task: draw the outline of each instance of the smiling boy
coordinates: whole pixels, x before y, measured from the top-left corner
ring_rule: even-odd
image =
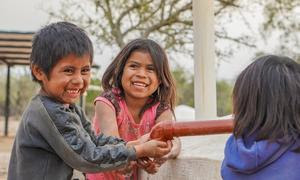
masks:
[[[14,143],[9,166],[8,179],[13,180],[20,179],[29,180],[60,180],[71,179],[74,169],[84,172],[97,172],[119,168],[131,161],[141,157],[160,157],[166,154],[170,151],[170,144],[164,142],[153,140],[143,143],[136,141],[126,143],[121,139],[101,134],[97,136],[91,131],[90,124],[84,113],[75,103],[78,99],[85,91],[89,85],[91,73],[90,71],[93,58],[93,47],[91,42],[83,30],[73,24],[66,22],[58,22],[46,26],[37,32],[33,40],[32,51],[30,59],[30,64],[33,80],[39,83],[41,87],[40,91],[30,102],[23,115]]]
[[[52,70],[50,74],[50,78],[48,79],[47,75],[45,75],[40,67],[36,65],[32,65],[32,69],[33,73],[38,81],[42,82],[42,86],[41,93],[46,94],[49,96],[55,97],[58,101],[68,104],[74,103],[79,99],[80,95],[84,93],[87,88],[90,81],[90,67],[91,69],[90,60],[90,56],[87,54],[82,55],[82,57],[79,57],[74,54],[70,54],[61,59],[55,66]]]

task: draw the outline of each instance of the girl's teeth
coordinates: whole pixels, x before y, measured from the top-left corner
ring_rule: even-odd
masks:
[[[134,85],[139,86],[146,87],[146,84],[142,83],[133,83]]]

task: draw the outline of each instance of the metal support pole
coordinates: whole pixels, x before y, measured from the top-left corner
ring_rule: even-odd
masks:
[[[233,129],[233,119],[221,119],[216,120],[210,120],[192,121],[178,122],[170,121],[166,121],[157,125],[151,130],[150,137],[152,139],[161,139],[165,141],[168,140],[172,140],[174,136],[175,137],[192,136],[204,135],[221,134],[228,133],[232,133]]]
[[[83,103],[84,99],[83,101],[83,95],[80,96],[79,106],[82,108],[83,108]]]
[[[216,79],[215,60],[214,37],[214,19],[213,0],[193,0],[193,14],[194,36],[194,74],[195,82],[194,80],[195,108],[195,119],[215,118],[217,114],[216,113]]]
[[[87,92],[86,92],[80,96],[80,100],[79,104],[81,108],[85,111],[86,104],[86,100]]]
[[[4,135],[7,136],[8,136],[8,123],[10,112],[10,106],[9,108],[10,104],[10,67],[11,67],[8,63],[7,68],[7,73],[6,88],[6,94],[5,109],[5,124]]]

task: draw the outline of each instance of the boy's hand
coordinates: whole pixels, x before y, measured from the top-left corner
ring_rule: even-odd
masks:
[[[155,140],[151,140],[144,143],[134,146],[136,150],[136,154],[138,158],[143,157],[149,157],[158,158],[162,157],[170,152],[172,146],[170,141],[166,142]]]

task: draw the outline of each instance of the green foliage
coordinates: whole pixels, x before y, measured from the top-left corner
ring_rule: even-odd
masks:
[[[86,102],[89,103],[93,103],[93,102],[95,98],[96,97],[100,95],[102,91],[101,84],[101,82],[99,78],[95,78],[91,79],[90,85],[90,89],[86,92],[88,92],[86,98]],[[99,87],[99,89],[96,88]],[[92,87],[94,88],[91,88]]]
[[[4,67],[5,66],[0,66],[1,75],[0,76],[0,115],[4,115],[4,111],[5,101],[6,96],[5,92],[6,86],[6,73],[2,73],[6,71]]]
[[[10,115],[15,116],[20,116],[26,107],[28,103],[32,97],[36,92],[39,86],[38,84],[33,82],[31,79],[31,74],[30,74],[28,69],[24,68],[16,67],[17,68],[13,67],[11,69],[10,90]],[[0,81],[1,86],[0,93],[0,100],[1,112],[0,110],[1,115],[4,115],[4,111],[6,95],[6,73],[3,77],[2,75]]]
[[[28,103],[32,97],[36,92],[39,86],[38,84],[33,82],[31,79],[31,75],[30,74],[26,74],[21,76],[16,76],[12,77],[11,82],[11,107],[13,107],[11,111],[11,114],[14,115],[21,115]]]
[[[177,66],[173,72],[172,70],[172,73],[176,83],[177,99],[177,104],[183,104],[188,105],[194,107],[194,81],[192,76],[188,73],[184,71],[184,69],[178,66]]]
[[[177,104],[183,104],[188,105],[192,107],[194,107],[194,77],[190,74],[184,71],[181,67],[177,66],[173,72],[172,73],[174,78],[176,82],[177,94]],[[232,101],[231,96],[233,87],[231,83],[225,80],[220,80],[222,81],[217,81],[217,115],[220,116],[224,116],[232,113]]]
[[[85,111],[87,116],[91,119],[93,117],[94,113],[94,102],[95,98],[101,94],[102,93],[101,82],[99,78],[92,78],[90,84],[90,88],[87,90],[85,100]]]
[[[217,115],[219,116],[223,116],[227,115],[232,114],[232,95],[233,85],[228,82],[224,80],[222,80],[217,82],[217,88],[216,86],[217,92]]]

